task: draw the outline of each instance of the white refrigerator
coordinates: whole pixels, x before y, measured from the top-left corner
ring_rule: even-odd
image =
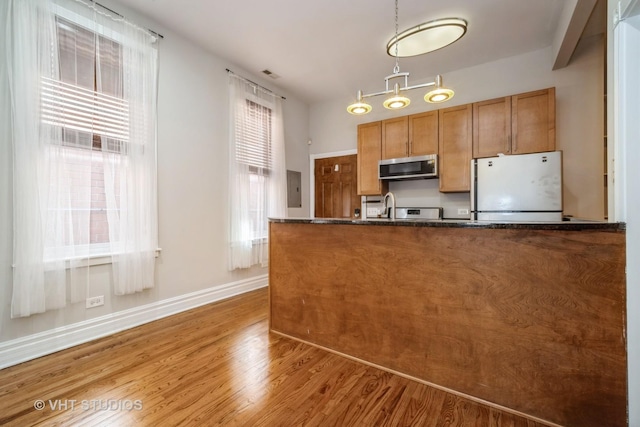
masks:
[[[471,219],[489,221],[536,222],[540,221],[547,222],[563,221],[562,190],[562,153],[558,151],[517,155],[503,155],[489,158],[473,159],[471,163]]]

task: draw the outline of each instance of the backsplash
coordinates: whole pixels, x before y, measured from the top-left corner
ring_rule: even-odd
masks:
[[[464,193],[441,193],[439,190],[439,179],[427,179],[425,180],[415,180],[393,181],[389,183],[389,190],[395,195],[396,201],[396,207],[443,207],[443,217],[450,219],[470,219],[470,195],[468,192]],[[367,208],[381,208],[382,197],[374,196],[363,197],[362,210],[364,218],[366,216]]]

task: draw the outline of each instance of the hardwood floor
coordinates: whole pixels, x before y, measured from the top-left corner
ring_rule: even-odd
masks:
[[[133,425],[138,426],[179,425],[280,426],[516,426],[539,427],[543,425],[365,365],[322,350],[269,332],[267,314],[267,289],[261,289],[250,293],[188,311],[101,339],[12,367],[0,371],[0,426],[47,425]],[[40,411],[35,408],[41,402],[45,405]]]

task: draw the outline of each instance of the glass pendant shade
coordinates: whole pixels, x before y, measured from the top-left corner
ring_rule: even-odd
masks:
[[[454,91],[449,89],[443,88],[438,88],[428,92],[424,97],[424,101],[431,103],[438,103],[446,101],[454,96]]]
[[[372,108],[369,104],[363,103],[354,103],[348,106],[347,110],[348,112],[355,115],[359,115],[366,114],[370,112]]]
[[[410,99],[400,94],[399,90],[399,86],[396,82],[394,89],[393,95],[385,100],[383,104],[385,108],[390,109],[402,109],[410,104]]]
[[[388,42],[387,47],[387,52],[390,56],[405,57],[415,56],[435,51],[451,44],[458,40],[466,33],[467,23],[465,20],[457,18],[446,18],[427,22],[411,28],[399,34]]]
[[[357,115],[361,115],[369,113],[372,109],[371,105],[368,104],[362,101],[363,96],[362,95],[362,91],[358,91],[357,96],[357,101],[351,104],[347,107],[347,111],[351,114]]]
[[[409,105],[410,103],[410,99],[403,96],[394,96],[385,100],[383,104],[385,108],[390,109],[400,109],[405,107]]]

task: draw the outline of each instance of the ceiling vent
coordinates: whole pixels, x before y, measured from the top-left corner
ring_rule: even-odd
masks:
[[[267,69],[263,69],[265,70],[262,70],[262,73],[272,78],[272,79],[276,79],[280,78],[280,76],[274,73]]]

